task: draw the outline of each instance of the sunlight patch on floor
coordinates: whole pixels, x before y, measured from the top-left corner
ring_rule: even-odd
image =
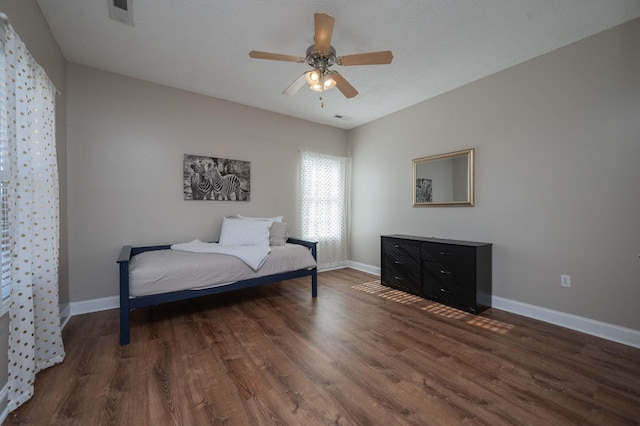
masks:
[[[418,296],[413,295],[397,290],[390,290],[383,293],[379,294],[380,297],[399,303],[404,304],[411,304],[424,301],[424,299]]]
[[[424,310],[438,315],[443,317],[455,319],[463,319],[468,318],[469,314],[463,311],[438,303],[435,303],[428,306],[421,308]]]
[[[508,333],[514,326],[506,323],[484,317],[474,315],[452,307],[438,303],[429,301],[421,297],[414,295],[382,285],[378,280],[352,286],[353,289],[375,295],[394,302],[409,305],[420,302],[429,303],[425,306],[421,306],[420,309],[449,319],[459,320],[463,320],[468,324],[502,334]]]
[[[369,282],[352,286],[353,289],[365,292],[371,294],[377,294],[378,296],[388,300],[403,304],[413,304],[417,302],[427,302],[424,298],[407,293],[400,290],[390,288],[390,287],[382,285],[379,280]]]
[[[369,282],[352,286],[352,288],[361,291],[366,292],[371,294],[375,294],[389,288],[380,284],[380,281],[371,281],[373,282]]]
[[[352,288],[361,291],[371,294],[376,294],[380,297],[402,304],[412,304],[418,302],[425,301],[423,298],[398,290],[390,288],[381,284],[379,280],[365,283],[352,286]]]
[[[506,323],[483,317],[475,316],[466,322],[468,324],[476,326],[499,333],[504,334],[508,333],[514,326]]]

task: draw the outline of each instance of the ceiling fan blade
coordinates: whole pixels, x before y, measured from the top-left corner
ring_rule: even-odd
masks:
[[[306,81],[306,76],[307,72],[305,72],[286,88],[282,93],[284,95],[291,96],[298,92],[307,82]]]
[[[252,51],[248,53],[251,58],[260,59],[272,60],[292,62],[301,63],[305,63],[307,59],[300,57],[295,56],[266,52],[256,51]]]
[[[316,50],[323,52],[329,52],[334,24],[335,20],[334,17],[325,13],[315,13],[314,16],[315,30],[315,34],[314,38]]]
[[[347,55],[336,58],[336,63],[343,66],[362,65],[384,64],[388,64],[392,62],[393,56],[392,51],[380,51],[378,52],[374,52],[359,54]]]
[[[358,91],[343,77],[336,71],[332,71],[331,76],[334,80],[336,82],[336,86],[342,93],[346,98],[350,98],[354,97],[358,95]]]

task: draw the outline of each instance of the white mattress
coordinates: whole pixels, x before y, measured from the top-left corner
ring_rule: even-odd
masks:
[[[316,267],[316,263],[309,249],[301,245],[288,243],[284,246],[271,246],[271,252],[261,268],[255,271],[241,260],[230,255],[202,253],[194,253],[175,250],[161,250],[144,252],[132,257],[129,263],[129,291],[131,296],[140,296],[165,293],[175,291],[218,286],[242,280],[302,269],[308,269]]]

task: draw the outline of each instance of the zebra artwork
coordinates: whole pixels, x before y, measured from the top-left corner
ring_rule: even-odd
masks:
[[[193,172],[190,176],[191,193],[194,200],[204,200],[211,197],[213,186],[210,180],[205,177],[207,170],[207,164],[199,160],[195,160],[190,166]]]
[[[219,165],[214,163],[212,167],[206,172],[206,177],[212,187],[212,190],[217,200],[231,200],[235,201],[241,199],[247,188],[243,188],[240,179],[234,174],[227,174],[222,176],[219,169]]]
[[[183,161],[183,188],[185,200],[215,200],[238,201],[250,201],[250,162],[237,160],[200,156],[185,154]]]

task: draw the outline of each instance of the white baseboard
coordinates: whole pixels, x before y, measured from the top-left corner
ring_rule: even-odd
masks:
[[[318,268],[318,272],[323,272],[336,270],[343,269],[349,267],[348,265],[340,265],[342,266],[338,266],[326,268]]]
[[[381,275],[381,271],[380,267],[376,267],[369,265],[357,262],[352,261],[348,261],[347,263],[350,268],[369,273],[375,275],[379,276]]]
[[[111,296],[113,297],[108,297],[83,301],[77,302],[73,302],[70,304],[71,316],[89,313],[102,311],[112,309],[119,308],[119,296]]]
[[[640,331],[603,322],[562,312],[503,298],[496,296],[492,296],[492,307],[501,310],[524,316],[567,328],[630,346],[640,348]],[[380,268],[364,264],[357,262],[349,261],[348,266],[354,269],[380,276]]]
[[[640,331],[566,313],[524,303],[503,298],[496,296],[492,296],[492,307],[498,309],[546,322],[602,338],[634,347],[640,348]]]

